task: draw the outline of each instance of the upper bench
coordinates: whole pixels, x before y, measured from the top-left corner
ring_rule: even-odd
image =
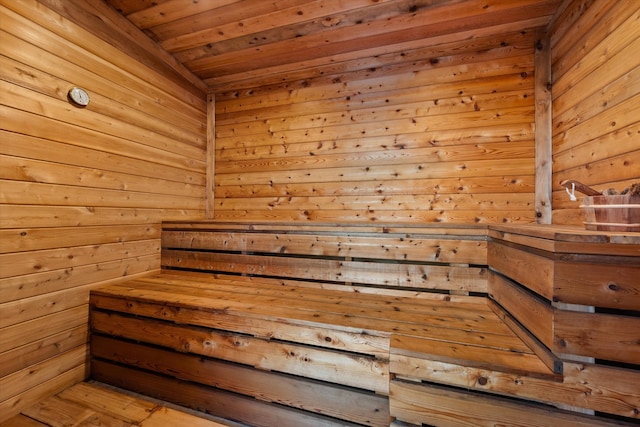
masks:
[[[487,292],[487,227],[471,225],[382,225],[338,224],[246,223],[207,221],[201,222],[169,222],[163,224],[162,241],[162,268],[181,269],[314,281],[320,286],[365,292],[396,294],[408,291],[412,294],[425,291],[471,294]]]

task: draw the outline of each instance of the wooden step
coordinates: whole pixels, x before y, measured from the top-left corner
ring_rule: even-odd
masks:
[[[566,427],[598,427],[629,426],[633,424],[578,414],[543,405],[523,401],[473,393],[458,389],[447,388],[431,384],[413,383],[395,380],[391,384],[391,392],[390,407],[391,415],[402,421],[421,426],[425,421],[434,426],[461,427],[484,425],[503,425],[535,427],[561,426]],[[405,424],[399,422],[398,426]]]

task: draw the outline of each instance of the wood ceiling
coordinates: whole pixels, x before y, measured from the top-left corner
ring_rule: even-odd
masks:
[[[147,34],[188,69],[205,82],[212,92],[261,85],[266,85],[379,67],[390,63],[417,60],[413,52],[425,52],[426,47],[434,62],[465,40],[471,45],[476,40],[511,32],[545,27],[559,7],[560,0],[104,0]]]

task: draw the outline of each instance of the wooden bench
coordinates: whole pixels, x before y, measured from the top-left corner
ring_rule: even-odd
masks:
[[[577,401],[578,387],[563,374],[566,364],[533,332],[522,326],[523,320],[503,308],[506,302],[486,297],[503,275],[488,269],[489,229],[481,226],[413,226],[250,224],[206,222],[164,224],[161,274],[95,290],[91,295],[92,374],[95,379],[253,425],[364,425],[379,426],[412,424],[455,425],[452,420],[486,419],[495,422],[538,419],[537,425],[549,425],[549,419],[560,419],[568,425],[611,425],[615,422],[558,410],[532,401],[593,408]],[[625,415],[639,393],[598,399],[599,411]],[[521,400],[506,400],[494,394],[517,397]],[[557,397],[568,390],[570,397]],[[535,387],[516,386],[533,383]]]

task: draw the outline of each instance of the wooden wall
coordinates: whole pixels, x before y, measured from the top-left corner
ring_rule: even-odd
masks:
[[[574,0],[558,15],[551,32],[552,49],[553,101],[553,223],[582,225],[579,207],[581,199],[573,203],[558,183],[565,179],[574,179],[600,190],[615,188],[619,191],[640,179],[640,1],[601,0],[597,1]]]
[[[353,71],[334,69],[334,74],[278,85],[257,85],[242,90],[216,93],[215,219],[478,223],[534,222],[534,48],[537,34],[536,30],[506,27],[499,36],[480,36],[459,41],[450,35],[433,47],[413,46],[404,50],[375,56],[379,66]]]
[[[12,0],[0,4],[0,348],[0,421],[40,398],[86,378],[88,290],[118,279],[160,269],[160,220],[203,218],[205,206],[206,103],[204,86],[157,50],[141,33],[130,30],[125,21],[98,1]],[[85,109],[72,107],[66,98],[68,89],[75,84],[88,89],[92,103]]]

